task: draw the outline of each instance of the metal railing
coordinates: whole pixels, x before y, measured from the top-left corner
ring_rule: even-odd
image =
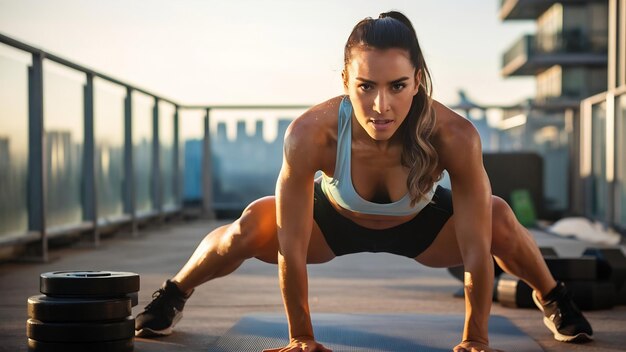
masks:
[[[124,110],[123,166],[123,214],[114,221],[118,224],[130,224],[133,234],[137,233],[138,224],[143,220],[163,217],[169,214],[179,212],[182,208],[182,178],[180,170],[180,126],[179,115],[182,110],[199,110],[204,112],[202,152],[202,205],[204,213],[209,215],[213,213],[212,200],[212,168],[209,126],[210,112],[215,109],[223,110],[236,109],[240,110],[261,109],[283,110],[288,109],[306,109],[310,105],[252,105],[248,106],[230,105],[211,106],[185,105],[119,79],[103,74],[7,36],[0,34],[0,42],[31,55],[32,61],[28,68],[28,126],[27,217],[27,232],[6,236],[0,236],[0,245],[6,245],[38,242],[35,259],[48,261],[48,240],[54,236],[77,232],[90,232],[93,243],[98,246],[100,239],[100,229],[111,224],[99,220],[95,159],[96,144],[94,130],[94,78],[98,78],[125,89]],[[43,80],[45,59],[84,74],[83,104],[84,108],[83,121],[84,126],[81,188],[82,222],[68,224],[54,228],[48,227],[46,204],[47,185],[46,174],[46,132],[44,126],[44,85]],[[137,167],[133,143],[133,92],[139,92],[153,99],[150,184],[151,210],[143,213],[137,212],[137,181],[134,174]],[[159,102],[166,102],[174,106],[172,158],[170,166],[174,171],[171,179],[174,196],[174,206],[169,209],[163,209],[162,194],[164,183],[161,170],[160,159],[161,142],[159,138],[160,121]]]

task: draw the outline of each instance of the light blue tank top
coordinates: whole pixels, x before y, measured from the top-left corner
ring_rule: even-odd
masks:
[[[401,199],[395,202],[381,204],[368,201],[362,198],[355,190],[351,179],[351,126],[352,106],[347,96],[342,99],[339,109],[338,124],[337,151],[335,168],[333,177],[330,177],[323,173],[322,174],[321,188],[325,195],[331,198],[340,206],[353,212],[378,215],[401,216],[415,214],[422,210],[432,200],[437,184],[435,183],[432,190],[428,194],[426,198],[421,200],[411,207],[411,200],[408,193]]]

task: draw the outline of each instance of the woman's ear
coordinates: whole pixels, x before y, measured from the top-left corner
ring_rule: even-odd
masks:
[[[421,85],[422,74],[422,70],[420,69],[418,69],[417,71],[416,69],[415,80],[414,95],[416,95],[419,91],[419,89]]]
[[[346,71],[344,67],[341,74],[344,88],[344,94],[348,95],[348,76]]]

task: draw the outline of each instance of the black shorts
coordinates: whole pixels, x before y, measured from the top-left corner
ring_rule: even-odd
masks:
[[[324,236],[326,241],[336,256],[362,252],[384,252],[396,254],[412,258],[416,257],[430,246],[444,225],[453,213],[451,190],[438,186],[434,195],[433,201],[420,211],[413,219],[392,228],[380,230],[369,229],[359,225],[338,213],[333,207],[326,196],[322,191],[320,184],[316,182],[314,189],[314,219]]]

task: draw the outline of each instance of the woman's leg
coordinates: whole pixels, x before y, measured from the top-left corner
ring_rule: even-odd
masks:
[[[511,209],[505,201],[493,195],[492,226],[492,241],[491,252],[504,271],[520,278],[526,282],[541,295],[545,295],[555,287],[556,283],[547,267],[534,239],[527,229],[519,223]],[[419,262],[427,266],[442,267],[461,265],[462,259],[456,237],[453,215],[444,226],[434,241],[428,249],[415,258]]]
[[[206,236],[198,246],[188,261],[172,280],[181,290],[188,293],[194,288],[207,281],[230,274],[235,270],[247,259],[254,257],[269,263],[277,263],[278,244],[276,230],[275,199],[273,196],[260,199],[250,204],[243,212],[240,218],[228,225],[222,226],[214,230]],[[320,263],[328,261],[334,258],[334,254],[327,244],[317,225],[313,221],[313,225],[307,258],[309,263]]]
[[[230,274],[249,258],[255,257],[270,263],[277,263],[278,244],[276,230],[275,201],[274,197],[265,197],[250,204],[244,211],[241,217],[229,225],[222,226],[214,230],[203,239],[185,265],[171,280],[167,280],[153,295],[153,299],[136,318],[135,323],[136,335],[141,337],[164,336],[172,333],[172,329],[181,318],[184,305],[194,288],[207,281]],[[334,254],[327,244],[317,224],[313,223],[307,258],[308,263],[319,263],[328,261],[334,258]]]
[[[553,334],[556,340],[570,342],[585,342],[591,340],[593,332],[589,323],[572,301],[565,287],[562,283],[558,285],[552,276],[531,234],[516,219],[509,205],[498,197],[493,197],[492,226],[492,239],[491,252],[504,271],[520,278],[532,287],[537,295],[535,302],[544,315],[544,323]],[[454,229],[454,216],[452,216],[444,226],[431,246],[415,259],[422,264],[438,267],[453,266],[463,264]]]

